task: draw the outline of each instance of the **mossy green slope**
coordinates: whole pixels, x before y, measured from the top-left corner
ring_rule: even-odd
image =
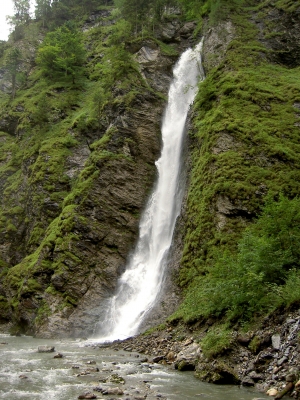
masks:
[[[119,272],[114,264],[122,265],[134,241],[138,225],[138,216],[154,176],[154,165],[159,143],[159,121],[144,121],[141,125],[149,123],[152,134],[147,139],[142,131],[135,133],[136,127],[129,129],[123,120],[134,119],[133,115],[141,110],[141,101],[150,102],[158,112],[163,104],[161,95],[155,93],[141,75],[138,66],[131,53],[126,50],[122,41],[116,39],[119,28],[110,15],[112,8],[106,7],[104,18],[100,11],[99,19],[100,25],[89,29],[82,37],[87,53],[84,67],[75,80],[70,76],[58,73],[54,78],[46,74],[37,66],[31,70],[25,83],[19,83],[14,99],[5,93],[1,94],[1,119],[3,123],[1,135],[0,166],[1,209],[0,214],[0,242],[4,250],[0,258],[0,273],[1,315],[6,320],[12,320],[27,332],[36,329],[43,324],[49,315],[64,310],[64,315],[68,315],[95,280],[99,280],[100,293],[113,288]],[[118,191],[123,192],[133,197],[126,200]],[[147,147],[148,155],[139,154]]]
[[[299,66],[281,65],[277,62],[278,51],[263,43],[269,30],[267,26],[262,36],[258,25],[263,21],[272,25],[269,12],[277,8],[288,13],[295,10],[294,2],[265,1],[256,6],[241,5],[229,16],[234,26],[235,34],[220,65],[209,71],[205,80],[200,84],[198,95],[193,108],[192,156],[192,165],[187,206],[185,242],[179,281],[185,291],[186,300],[173,318],[182,318],[187,322],[194,321],[204,315],[194,293],[198,293],[201,298],[202,276],[207,278],[224,251],[235,252],[238,241],[246,226],[259,215],[263,207],[266,195],[274,197],[281,193],[290,198],[300,195],[300,129],[299,125],[300,85],[299,81],[300,71]],[[215,291],[222,290],[216,286]]]

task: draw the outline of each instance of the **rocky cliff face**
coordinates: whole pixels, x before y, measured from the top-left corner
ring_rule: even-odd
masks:
[[[0,294],[1,322],[23,332],[45,337],[90,335],[105,309],[105,299],[114,291],[118,278],[124,269],[128,254],[133,247],[137,236],[139,218],[155,179],[156,172],[154,164],[160,153],[160,124],[166,102],[162,97],[167,93],[177,55],[194,41],[190,38],[195,24],[182,24],[174,20],[157,33],[157,37],[172,46],[173,56],[165,55],[158,45],[150,39],[138,42],[128,48],[138,62],[141,76],[148,86],[135,96],[128,107],[121,104],[108,109],[100,127],[89,128],[73,122],[66,134],[58,135],[51,139],[47,133],[42,138],[44,127],[34,125],[34,111],[26,109],[21,99],[13,109],[7,108],[2,112],[0,125],[2,130],[0,140],[16,151],[3,151],[0,175],[2,218],[0,245],[1,251],[0,264],[1,272]],[[68,117],[69,109],[61,107],[47,111],[47,120],[56,125]],[[93,16],[84,27],[85,32],[98,27],[97,16]],[[111,25],[110,13],[100,14],[101,26]],[[47,95],[58,98],[66,93],[65,89],[56,88]],[[114,86],[111,90],[115,99],[123,95],[125,91]],[[27,117],[27,127],[20,126],[23,119]],[[2,87],[9,93],[9,86],[3,82]]]
[[[4,325],[41,336],[89,335],[105,309],[106,299],[113,291],[137,236],[139,219],[155,177],[155,162],[160,152],[160,126],[173,66],[179,54],[196,40],[194,32],[196,24],[192,22],[184,24],[175,17],[156,32],[156,39],[143,39],[127,44],[127,50],[137,61],[139,71],[130,83],[135,89],[131,91],[120,78],[111,86],[112,101],[90,122],[84,96],[97,82],[91,78],[87,86],[67,88],[57,84],[50,85],[42,97],[37,97],[36,81],[28,81],[28,87],[11,102],[6,101],[11,89],[3,71],[0,75],[3,105],[0,116],[0,204],[0,318]],[[200,87],[190,124],[190,155],[187,162],[189,188],[183,214],[178,226],[171,265],[180,269],[179,283],[187,288],[212,266],[216,250],[234,247],[241,232],[258,213],[267,193],[284,193],[290,196],[299,194],[300,171],[299,158],[299,84],[294,71],[299,67],[299,8],[285,9],[275,0],[230,17],[212,26],[206,21],[203,26],[204,41],[203,58],[207,79]],[[106,29],[114,23],[109,11],[88,18],[83,29],[89,39],[89,68],[102,60],[105,47],[99,49],[96,43],[107,40]],[[177,292],[174,288],[172,270],[167,278],[166,290],[150,318],[150,324],[158,323],[177,306]],[[186,317],[183,310],[178,318]]]

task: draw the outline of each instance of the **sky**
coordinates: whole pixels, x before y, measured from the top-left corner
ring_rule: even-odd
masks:
[[[6,15],[13,15],[13,4],[12,0],[0,0],[0,40],[7,40],[9,34],[9,30],[10,26],[7,24],[6,19]]]
[[[7,15],[11,16],[14,14],[13,5],[13,1],[11,0],[0,0],[0,40],[7,40],[10,32],[10,27],[6,21],[6,17]],[[33,1],[31,1],[32,5]]]

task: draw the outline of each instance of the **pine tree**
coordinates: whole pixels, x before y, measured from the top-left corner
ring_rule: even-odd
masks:
[[[42,20],[43,26],[45,25],[45,21],[50,17],[51,13],[51,5],[52,1],[50,0],[36,0],[35,13],[36,18]]]
[[[12,91],[11,96],[13,99],[15,96],[16,91],[17,75],[20,69],[21,64],[22,60],[22,54],[18,47],[12,47],[6,52],[5,57],[5,68],[10,77],[12,87]]]
[[[37,63],[41,68],[44,74],[44,75],[52,77],[59,76],[71,77],[74,84],[75,78],[80,72],[86,57],[86,53],[83,45],[81,33],[71,24],[66,24],[59,28],[58,28],[53,32],[49,32],[46,36],[42,46],[39,48],[37,58]]]

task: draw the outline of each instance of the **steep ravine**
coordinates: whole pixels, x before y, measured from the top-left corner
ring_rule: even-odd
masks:
[[[8,152],[3,160],[3,172],[0,178],[3,194],[1,199],[3,212],[1,236],[1,280],[0,289],[1,321],[5,329],[13,326],[13,331],[33,334],[44,337],[61,336],[90,336],[105,306],[105,298],[113,292],[118,278],[124,268],[128,254],[133,247],[136,239],[139,218],[155,178],[154,163],[160,153],[160,126],[165,103],[163,96],[167,94],[173,67],[179,53],[196,41],[191,36],[195,24],[189,23],[185,25],[176,21],[167,25],[156,35],[173,47],[173,56],[166,56],[151,38],[138,42],[128,48],[138,62],[142,77],[148,88],[142,88],[128,107],[121,105],[108,110],[100,129],[82,129],[75,122],[64,137],[39,136],[39,126],[27,126],[22,132],[20,122],[26,114],[29,121],[34,119],[22,103],[13,110],[3,109],[1,126],[3,142],[15,148],[15,166]],[[68,117],[69,109],[51,110],[50,118],[57,124]],[[66,90],[55,89],[50,95],[59,98]],[[123,95],[122,89],[113,89],[116,98]],[[102,22],[111,14],[100,15]],[[90,23],[85,29],[94,29]],[[11,185],[12,178],[16,184]]]
[[[299,135],[299,9],[291,11],[281,7],[276,0],[263,3],[259,10],[248,8],[212,25],[208,20],[203,22],[204,47],[203,56],[206,79],[202,85],[190,116],[188,146],[186,157],[187,189],[182,215],[178,223],[165,290],[145,327],[163,322],[176,308],[180,296],[183,304],[168,323],[160,325],[156,332],[113,345],[145,352],[155,357],[156,362],[175,363],[176,368],[196,370],[196,376],[205,381],[221,383],[243,383],[263,390],[271,386],[282,387],[288,370],[298,365],[299,329],[299,312],[297,304],[258,321],[248,329],[244,321],[234,321],[230,327],[232,340],[211,357],[205,355],[201,348],[201,340],[220,323],[223,317],[202,318],[201,307],[192,296],[197,284],[212,266],[219,249],[234,249],[244,229],[258,216],[267,193],[293,197],[300,194]],[[154,162],[160,151],[159,127],[165,103],[161,95],[166,95],[171,76],[171,69],[178,57],[164,55],[162,49],[153,40],[145,39],[129,46],[130,53],[136,54],[143,77],[150,86],[139,93],[129,107],[113,107],[107,110],[106,121],[99,129],[81,131],[75,123],[60,143],[48,142],[31,149],[26,148],[26,140],[30,143],[30,134],[15,129],[21,114],[25,125],[24,109],[16,107],[2,117],[0,140],[13,148],[1,158],[0,182],[3,209],[0,241],[1,259],[0,307],[3,327],[44,337],[59,336],[86,336],[91,334],[107,295],[112,292],[136,239],[139,216],[155,177]],[[166,24],[158,36],[179,53],[197,40],[192,35],[195,23],[180,24],[177,19]],[[50,144],[62,150],[56,163],[60,166],[59,180],[52,169]],[[58,88],[50,96],[61,96]]]

